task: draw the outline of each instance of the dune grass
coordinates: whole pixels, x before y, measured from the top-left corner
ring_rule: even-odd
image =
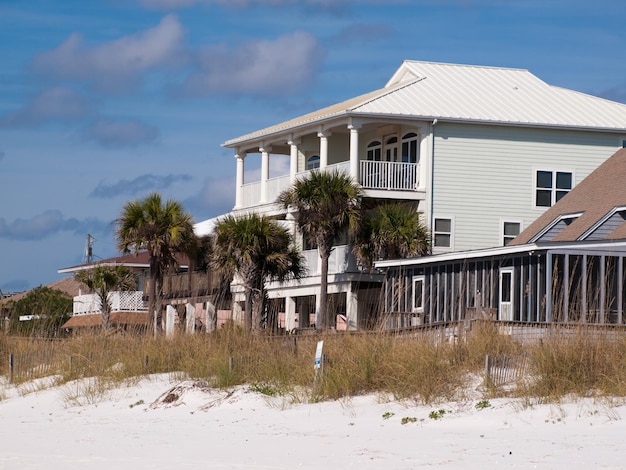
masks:
[[[40,377],[54,376],[56,385],[71,383],[77,379],[92,378],[89,387],[72,391],[68,400],[76,403],[89,402],[116,385],[157,373],[174,373],[221,388],[248,383],[252,389],[270,395],[298,396],[302,400],[327,400],[368,393],[380,393],[402,400],[410,400],[426,404],[478,395],[488,398],[507,395],[533,397],[546,401],[557,401],[566,396],[609,396],[626,397],[626,338],[589,335],[583,331],[565,338],[558,335],[530,345],[523,345],[498,332],[493,323],[478,323],[457,341],[447,343],[438,334],[415,337],[368,333],[268,337],[262,334],[250,334],[232,325],[210,334],[177,335],[169,339],[147,335],[86,333],[62,340],[48,340],[0,335],[0,374],[9,376],[8,355],[12,353],[15,361],[12,382],[18,385]],[[527,365],[525,377],[514,387],[502,387],[486,383],[477,388],[483,373],[486,356],[525,356]],[[313,362],[318,340],[324,340],[324,362],[315,384]]]

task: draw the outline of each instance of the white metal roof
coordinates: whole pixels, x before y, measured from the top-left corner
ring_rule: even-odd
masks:
[[[405,61],[383,88],[273,126],[227,141],[224,146],[235,146],[240,143],[291,130],[340,116],[389,116],[450,121],[477,122],[510,125],[583,128],[610,131],[626,131],[626,105],[547,84],[526,70],[516,69],[414,61]]]

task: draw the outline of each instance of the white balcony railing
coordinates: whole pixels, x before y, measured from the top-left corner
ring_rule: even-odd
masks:
[[[109,300],[112,312],[119,311],[146,311],[147,307],[143,300],[143,291],[114,291],[109,294]],[[94,313],[101,313],[101,302],[99,297],[94,294],[86,294],[75,296],[73,300],[73,314],[76,315]]]
[[[366,189],[378,189],[402,191],[416,191],[419,185],[419,164],[376,161],[366,161],[360,161],[360,184]],[[264,202],[271,203],[275,201],[279,194],[290,186],[290,175],[270,178],[267,183],[267,194],[266,201],[261,201],[261,182],[245,183],[242,188],[242,207],[252,207]],[[327,166],[328,169],[336,169],[340,171],[349,172],[349,161]],[[297,173],[297,177],[306,176],[311,170]]]
[[[348,272],[356,272],[359,270],[354,256],[347,245],[343,245],[341,246],[335,246],[331,252],[329,259],[329,274],[338,274]],[[305,259],[305,265],[308,270],[308,275],[320,275],[321,262],[317,249],[314,250],[306,250],[301,253]]]
[[[419,164],[411,163],[393,162],[373,161],[365,160],[360,162],[361,185],[366,189],[378,189],[402,191],[416,191],[419,185]]]

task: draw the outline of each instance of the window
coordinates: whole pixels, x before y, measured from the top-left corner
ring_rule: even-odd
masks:
[[[550,207],[556,203],[572,189],[572,172],[557,171],[549,170],[538,170],[536,173],[536,192],[535,205],[538,207]]]
[[[398,138],[394,136],[389,138],[385,143],[385,161],[390,162],[396,162],[398,159],[398,148],[397,144],[398,142]]]
[[[367,160],[374,161],[380,161],[381,159],[381,153],[382,149],[381,142],[377,141],[374,141],[369,144],[367,148]]]
[[[434,247],[444,247],[451,248],[452,228],[452,220],[444,218],[435,218],[434,223]]]
[[[412,311],[415,312],[420,313],[424,311],[424,290],[425,280],[424,276],[414,276],[413,279],[413,288]]]
[[[306,169],[309,170],[315,169],[320,167],[320,157],[316,155],[312,156],[307,159]]]
[[[503,245],[505,246],[513,240],[520,233],[521,229],[521,222],[509,222],[505,221],[503,224]]]
[[[402,141],[402,155],[401,153],[402,160],[400,161],[407,163],[416,163],[419,161],[418,154],[418,137],[416,133],[408,133],[403,136]]]

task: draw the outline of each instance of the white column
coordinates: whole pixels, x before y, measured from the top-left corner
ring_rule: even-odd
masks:
[[[354,331],[358,329],[358,298],[357,293],[353,290],[355,286],[351,284],[349,289],[346,295],[346,329],[349,331]]]
[[[430,134],[421,130],[420,131],[419,164],[418,171],[419,169],[418,180],[418,190],[425,190],[428,185],[428,175],[429,159],[429,155],[431,155],[430,146]]]
[[[271,147],[260,147],[259,149],[262,155],[261,178],[261,202],[263,203],[268,202],[268,191],[269,169],[270,161],[269,152],[271,151]]]
[[[358,151],[359,139],[359,135],[358,131],[359,127],[351,124],[347,127],[350,129],[350,146],[349,150],[350,164],[350,176],[355,180],[353,181],[359,182],[359,160]]]
[[[171,305],[167,305],[166,307],[165,330],[165,334],[166,338],[172,338],[174,334],[174,329],[176,313],[176,309]]]
[[[196,310],[194,305],[187,303],[185,306],[186,316],[186,320],[185,329],[187,334],[193,334],[195,331],[195,312]]]
[[[242,207],[243,202],[242,198],[243,194],[244,176],[245,164],[245,158],[246,154],[242,152],[237,151],[235,155],[236,161],[236,189],[235,208],[238,208]]]
[[[288,332],[296,328],[296,314],[295,307],[296,305],[295,300],[291,297],[285,297],[285,327],[287,332]]]
[[[206,333],[211,332],[215,330],[217,322],[215,305],[208,301],[206,303]]]
[[[328,137],[332,134],[328,131],[323,132],[318,132],[318,136],[320,139],[320,170],[325,169],[328,165]]]
[[[296,179],[298,159],[298,142],[293,140],[289,140],[287,145],[290,145],[290,182],[291,184],[295,183]]]
[[[320,315],[321,297],[318,293],[316,296],[315,294],[315,306],[316,304],[315,311],[315,328],[319,330],[320,320]],[[330,325],[326,325],[327,327]]]

